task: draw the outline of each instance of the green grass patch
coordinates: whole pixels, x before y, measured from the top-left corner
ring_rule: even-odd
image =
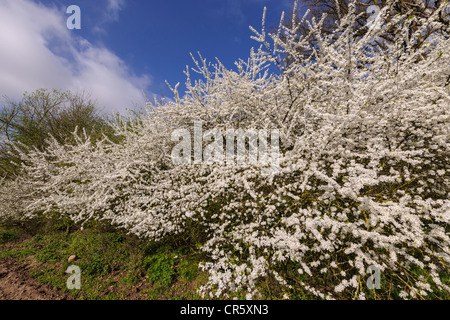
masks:
[[[186,258],[181,260],[178,266],[178,271],[181,277],[184,281],[189,282],[195,279],[197,276],[199,272],[199,268],[198,266],[199,262],[198,260],[187,257]]]
[[[207,281],[207,273],[199,269],[199,263],[209,258],[198,251],[197,242],[189,240],[184,242],[178,237],[175,242],[156,243],[128,235],[104,225],[92,225],[82,230],[75,228],[68,233],[65,228],[52,228],[45,224],[45,228],[24,238],[23,231],[16,229],[0,228],[0,258],[10,258],[17,259],[18,263],[32,263],[31,275],[40,282],[48,284],[65,292],[70,292],[73,298],[82,300],[155,299],[201,299],[196,290]],[[298,273],[299,264],[288,260],[276,266],[277,272],[288,280],[292,287],[287,293],[271,274],[257,282],[257,288],[263,299],[281,299],[285,293],[292,299],[318,299],[314,295],[304,289],[299,283],[306,282],[323,291],[334,290],[335,280],[331,272],[312,279]],[[367,299],[398,299],[404,281],[411,283],[420,277],[426,283],[432,282],[427,271],[412,265],[399,279],[399,274],[386,271],[381,274],[381,290],[370,290],[364,287],[357,290],[364,290]],[[66,273],[67,268],[73,264],[81,268],[81,290],[69,290],[65,285],[70,274]],[[448,293],[436,291],[422,298],[429,299],[449,299]],[[450,274],[441,272],[440,277],[443,284],[450,285]],[[245,299],[245,292],[230,293],[229,298]],[[359,292],[343,292],[341,299],[349,299]],[[67,260],[70,255],[75,255],[79,258],[70,264]],[[361,284],[365,284],[366,279],[361,279]]]
[[[1,250],[0,253],[0,258],[25,258],[33,255],[36,252],[32,249],[28,248],[22,248],[24,249],[19,248],[17,249]]]
[[[4,230],[0,229],[0,244],[8,243],[9,242],[15,240],[19,238],[19,233],[17,230],[13,229],[6,229]]]
[[[74,299],[85,300],[152,299],[200,299],[195,290],[206,281],[205,274],[199,271],[198,265],[202,258],[193,248],[179,240],[169,245],[152,242],[125,234],[106,225],[93,223],[82,229],[66,222],[55,225],[40,222],[40,226],[30,226],[26,229],[27,238],[19,240],[22,236],[21,230],[4,228],[0,229],[0,258],[15,258],[20,263],[31,264],[30,275],[41,283],[47,284],[64,292],[69,292]],[[81,271],[81,290],[69,290],[66,285],[70,274],[65,272],[70,265],[78,265]],[[68,258],[75,254],[79,259],[69,263]],[[69,233],[66,226],[70,227]]]
[[[148,277],[149,282],[154,283],[159,283],[162,287],[167,288],[173,283],[175,275],[174,264],[175,264],[175,260],[173,256],[165,252],[161,252],[145,258],[143,263]]]

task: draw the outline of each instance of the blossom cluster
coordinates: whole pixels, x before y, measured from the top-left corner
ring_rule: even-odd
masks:
[[[311,32],[318,41],[311,43],[307,35],[299,37],[297,31],[300,22],[293,21],[289,28],[281,23],[277,32],[256,31],[254,39],[262,45],[251,51],[249,59],[236,61],[235,69],[228,69],[219,61],[211,65],[201,56],[193,61],[201,78],[194,80],[190,69],[186,69],[186,92],[181,98],[176,85],[173,89],[174,99],[147,105],[147,114],[114,122],[115,133],[123,138],[122,143],[114,143],[105,138],[94,143],[80,130],[74,133],[78,143],[66,146],[52,139],[45,151],[33,150],[23,154],[23,174],[16,181],[3,183],[0,216],[14,212],[18,217],[29,217],[54,212],[82,223],[92,219],[105,220],[134,234],[156,241],[164,241],[168,236],[186,233],[193,224],[200,225],[207,238],[200,248],[210,257],[200,265],[210,276],[199,292],[208,298],[230,297],[235,292],[245,291],[248,299],[259,296],[264,279],[270,278],[285,289],[284,299],[297,287],[318,297],[332,299],[348,295],[362,300],[367,293],[365,282],[368,266],[375,266],[385,275],[402,274],[413,267],[423,269],[430,275],[432,286],[418,278],[399,289],[401,298],[414,298],[438,290],[450,291],[450,287],[441,281],[442,272],[449,272],[450,258],[450,160],[450,88],[447,79],[450,74],[450,39],[437,33],[420,48],[412,50],[411,46],[421,39],[424,28],[438,24],[435,15],[421,21],[422,28],[407,36],[402,29],[419,18],[397,16],[382,24],[377,31],[389,30],[396,35],[396,41],[378,47],[377,34],[371,33],[355,38],[354,22],[358,17],[351,11],[332,34],[320,34],[321,20],[309,19]],[[279,130],[279,168],[270,175],[263,175],[258,167],[250,163],[225,165],[214,163],[173,164],[171,153],[175,144],[170,137],[177,128],[191,128],[193,121],[201,121],[205,130],[239,128],[258,130]],[[288,64],[282,62],[285,56],[295,57],[299,47],[311,50],[310,58],[299,57]],[[299,281],[292,281],[285,268],[287,264],[294,266]],[[320,276],[331,280],[327,285],[318,285]]]

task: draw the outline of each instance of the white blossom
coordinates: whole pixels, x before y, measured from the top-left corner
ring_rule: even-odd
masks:
[[[251,50],[249,59],[236,61],[236,69],[226,69],[222,63],[210,64],[203,58],[194,59],[195,69],[203,78],[194,80],[189,69],[185,70],[187,91],[183,97],[174,89],[176,99],[149,105],[145,115],[112,123],[116,134],[123,136],[124,141],[116,144],[106,139],[94,143],[84,135],[74,132],[77,144],[64,146],[52,138],[46,151],[33,150],[20,154],[25,161],[20,178],[0,183],[0,218],[27,218],[55,211],[80,223],[95,219],[105,220],[134,234],[155,241],[163,241],[167,236],[186,232],[190,222],[197,223],[208,236],[200,248],[212,258],[199,266],[209,274],[208,282],[198,290],[201,295],[216,298],[245,289],[247,300],[254,296],[259,283],[270,275],[289,292],[291,284],[277,267],[288,261],[298,263],[303,288],[317,297],[330,299],[347,289],[353,292],[359,286],[358,277],[363,276],[370,265],[399,272],[404,267],[414,265],[432,272],[433,283],[438,289],[450,291],[439,279],[440,261],[450,265],[450,215],[448,155],[450,151],[450,92],[446,80],[450,72],[450,40],[436,33],[433,44],[417,51],[405,50],[399,58],[398,44],[409,45],[420,38],[420,34],[407,35],[402,31],[400,15],[382,27],[393,29],[397,40],[382,51],[367,37],[353,38],[349,25],[357,18],[350,13],[333,36],[320,34],[320,21],[312,31],[320,42],[309,58],[298,59],[273,74],[269,70],[282,64],[282,57],[288,54],[295,56],[297,48],[308,48],[311,44],[306,37],[283,37],[279,33],[255,32],[255,38],[263,46]],[[279,169],[264,176],[256,164],[227,165],[215,163],[178,164],[172,162],[172,132],[177,129],[192,130],[193,121],[202,121],[205,129],[225,131],[230,128],[279,130],[280,142]],[[324,293],[310,284],[324,273],[336,273],[332,291]],[[399,293],[400,298],[416,297],[415,289]],[[414,285],[425,294],[433,288],[422,283]],[[295,23],[291,28],[281,27],[282,34],[295,34]],[[439,24],[433,15],[424,24]],[[425,251],[425,259],[412,253]],[[364,300],[364,292],[354,296]],[[412,185],[405,192],[404,185]]]

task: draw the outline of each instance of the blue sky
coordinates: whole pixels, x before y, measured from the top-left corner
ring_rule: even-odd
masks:
[[[278,25],[282,10],[288,11],[292,0],[78,0],[0,0],[0,94],[18,100],[24,91],[32,91],[41,87],[67,89],[76,91],[87,90],[96,101],[104,112],[121,111],[143,103],[142,89],[150,98],[153,94],[173,97],[164,80],[173,85],[180,81],[180,88],[184,91],[185,76],[183,72],[187,66],[194,67],[189,53],[199,52],[209,61],[219,58],[227,67],[232,68],[233,62],[240,58],[246,59],[252,46],[258,47],[258,43],[251,39],[250,25],[260,30],[263,7],[267,6],[267,25]],[[68,30],[65,24],[70,15],[65,12],[69,5],[78,5],[81,10],[81,30]]]

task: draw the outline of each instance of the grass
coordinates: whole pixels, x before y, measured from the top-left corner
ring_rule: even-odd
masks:
[[[163,251],[145,258],[143,264],[146,271],[149,282],[153,283],[158,283],[161,287],[168,288],[172,284],[174,280],[175,274],[174,266],[175,262],[174,256]]]
[[[6,230],[1,230],[0,233],[0,244],[3,244],[9,242],[18,238],[18,231],[14,229],[8,229]]]
[[[149,299],[154,300],[187,299],[192,300],[201,299],[196,290],[207,281],[208,275],[199,269],[199,263],[209,258],[197,250],[196,237],[191,234],[184,239],[177,237],[168,240],[164,243],[155,243],[126,234],[121,231],[100,223],[87,224],[84,229],[71,223],[51,222],[24,229],[17,227],[0,227],[0,258],[16,259],[20,263],[30,265],[31,276],[40,282],[50,285],[65,292],[69,292],[74,299],[89,300]],[[292,291],[285,292],[271,274],[257,284],[257,289],[262,295],[262,299],[278,299],[288,292],[293,300],[317,299],[309,292],[300,287],[300,281],[314,281],[314,286],[325,291],[332,290],[332,276],[328,274],[308,280],[297,272],[298,263],[286,261],[275,269],[293,284]],[[381,290],[365,291],[367,299],[397,299],[399,291],[399,285],[413,277],[422,277],[425,282],[432,282],[426,271],[415,266],[405,271],[405,275],[400,277],[398,273],[381,273]],[[66,284],[69,274],[65,272],[71,264],[79,266],[81,270],[81,290],[69,290]],[[450,296],[447,292],[437,291],[423,298],[449,300]],[[246,299],[244,291],[230,294],[230,298]],[[450,286],[450,274],[441,274],[441,281]],[[79,258],[70,264],[67,260],[70,255],[75,255]],[[354,296],[343,295],[338,299],[349,299]],[[364,284],[366,279],[359,279]]]
[[[164,244],[156,244],[124,234],[114,229],[99,225],[94,225],[82,230],[71,225],[69,233],[66,227],[49,229],[43,229],[33,234],[13,228],[0,228],[0,258],[14,258],[20,263],[30,265],[30,275],[41,283],[48,284],[65,292],[70,292],[73,298],[81,300],[156,299],[201,299],[195,291],[208,277],[198,269],[198,263],[205,258],[187,246],[172,247]],[[71,264],[79,266],[81,270],[81,290],[68,290],[66,284],[69,274],[65,272]],[[79,259],[71,263],[67,262],[68,257],[75,254]]]

